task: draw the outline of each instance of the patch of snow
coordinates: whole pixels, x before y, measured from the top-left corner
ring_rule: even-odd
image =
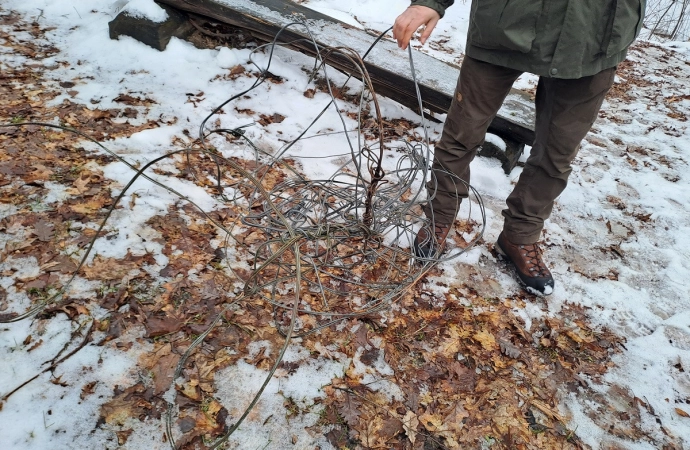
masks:
[[[169,17],[167,12],[153,0],[130,0],[122,9],[121,11],[132,17],[150,20],[151,22],[158,23],[165,22]]]

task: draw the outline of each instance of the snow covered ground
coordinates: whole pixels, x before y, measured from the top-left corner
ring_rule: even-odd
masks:
[[[686,115],[690,109],[690,45],[683,43],[652,44],[640,42],[620,69],[614,89],[576,159],[569,187],[559,199],[544,232],[545,258],[557,279],[553,296],[532,300],[514,311],[529,331],[531,322],[560,315],[566,305],[580,305],[594,329],[608,330],[625,339],[624,350],[612,357],[613,367],[591,386],[606,401],[564,390],[557,403],[559,411],[584,444],[592,448],[654,449],[659,442],[672,442],[679,448],[690,448],[690,136]],[[198,48],[174,38],[163,53],[128,38],[108,39],[108,24],[125,2],[61,0],[4,0],[0,14],[18,13],[26,23],[34,21],[49,29],[44,38],[59,51],[37,62],[0,49],[0,71],[32,64],[43,65],[49,81],[35,89],[59,89],[59,82],[75,83],[52,100],[56,106],[66,99],[89,108],[120,108],[116,98],[124,93],[151,100],[137,120],[157,119],[161,126],[107,142],[107,146],[136,166],[168,152],[175,138],[187,141],[210,111],[230,96],[251,86],[257,69],[247,61],[249,50]],[[52,373],[45,372],[0,404],[0,449],[117,448],[111,429],[95,426],[101,405],[113,397],[113,386],[127,387],[142,376],[137,363],[153,347],[138,335],[123,334],[110,346],[87,345]],[[333,448],[323,436],[312,436],[306,430],[318,420],[318,413],[292,420],[278,412],[287,396],[311,405],[325,394],[315,388],[344,373],[353,361],[338,357],[337,349],[323,350],[331,357],[271,381],[257,410],[257,424],[279,415],[268,427],[243,427],[230,439],[235,448]],[[246,114],[219,114],[217,126],[235,128],[278,113],[286,119],[263,128],[247,127],[248,135],[273,152],[298,135],[330,99],[323,91],[307,99],[308,75],[302,70],[305,57],[282,50],[270,70],[285,82],[264,85],[237,101],[236,108]],[[436,281],[451,287],[461,279],[483,297],[510,298],[522,292],[509,271],[495,261],[488,245],[500,234],[503,202],[520,172],[519,166],[507,177],[497,161],[479,158],[473,164],[473,183],[487,203],[486,241],[461,259],[443,263]],[[60,315],[49,321],[24,321],[0,326],[0,397],[46,368],[45,363],[85,332],[80,325]],[[140,179],[123,202],[126,206],[110,220],[119,234],[97,241],[95,252],[107,259],[152,254],[151,271],[157,273],[169,263],[147,221],[176,203],[174,194]],[[306,1],[305,5],[353,24],[382,32],[407,5],[406,0]],[[340,135],[328,135],[306,141],[290,150],[307,176],[326,177],[339,166],[338,156],[350,151]],[[423,50],[456,64],[464,44],[470,2],[456,2]],[[229,408],[239,396],[242,405],[259,386],[255,379],[263,372],[241,361],[219,373],[218,400]],[[16,279],[31,279],[41,270],[36,259],[6,257],[0,264],[0,284],[6,293],[7,312],[26,309],[29,297],[15,288]],[[636,440],[613,434],[595,418],[621,411],[620,398],[634,399],[644,437]],[[162,420],[150,418],[143,425],[135,422],[124,449],[165,448]],[[164,175],[178,170],[171,164],[155,174],[208,210],[221,209],[217,201],[194,183]],[[132,170],[119,161],[102,166],[104,176],[122,186],[132,177]],[[383,117],[420,123],[416,113],[383,99]],[[341,129],[340,118],[333,113],[319,120],[317,130]],[[78,278],[74,295],[93,296],[98,285]],[[325,148],[334,155],[330,164],[310,164],[308,156]],[[64,187],[56,183],[43,202],[48,207],[59,205]],[[305,359],[298,344],[289,346],[287,362]],[[152,2],[137,0],[136,10],[159,14]],[[16,213],[12,204],[0,203],[0,220]],[[244,66],[248,76],[227,78],[229,68]],[[26,338],[39,334],[44,344],[33,350]],[[87,314],[98,320],[107,313],[91,305]],[[526,75],[519,82],[519,88],[534,86],[534,77]],[[94,381],[94,392],[87,396],[77,387]],[[17,39],[32,39],[31,31],[12,31]],[[138,342],[125,353],[114,345]],[[383,375],[390,369],[382,359],[376,370]],[[13,240],[0,236],[2,251]],[[441,125],[432,125],[432,137],[438,137]],[[292,445],[281,439],[292,436]]]

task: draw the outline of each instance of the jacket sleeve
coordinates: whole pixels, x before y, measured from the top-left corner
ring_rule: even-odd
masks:
[[[420,6],[425,6],[433,9],[438,12],[441,17],[443,17],[446,9],[451,6],[454,2],[454,0],[412,0],[410,4]]]

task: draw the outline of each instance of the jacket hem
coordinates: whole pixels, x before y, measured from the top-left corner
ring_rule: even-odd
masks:
[[[604,58],[597,60],[592,63],[567,67],[561,67],[551,64],[535,64],[534,58],[526,57],[525,53],[517,53],[509,51],[504,51],[490,50],[468,44],[466,51],[466,55],[472,58],[495,65],[550,78],[569,79],[576,79],[594,75],[606,69],[616,66],[627,58],[627,49],[626,49],[608,58]],[[557,72],[554,74],[554,68]]]

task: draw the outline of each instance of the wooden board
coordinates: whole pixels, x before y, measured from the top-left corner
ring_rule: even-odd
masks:
[[[290,1],[278,0],[156,0],[160,3],[246,29],[259,39],[270,41],[283,26],[301,20],[307,23],[310,31],[320,45],[327,46],[348,46],[363,55],[376,38],[364,31]],[[381,40],[367,57],[365,62],[377,92],[417,111],[418,103],[413,83],[407,51],[401,51],[393,41]],[[458,68],[417,51],[413,51],[413,59],[424,107],[434,112],[445,113],[450,105],[459,73]],[[534,139],[534,117],[533,102],[527,93],[513,89],[488,130],[501,137],[531,146]],[[308,37],[304,27],[291,27],[283,33],[283,42]],[[303,40],[292,46],[306,53],[314,54],[313,43]],[[344,60],[332,62],[336,68],[347,70],[349,64]]]

